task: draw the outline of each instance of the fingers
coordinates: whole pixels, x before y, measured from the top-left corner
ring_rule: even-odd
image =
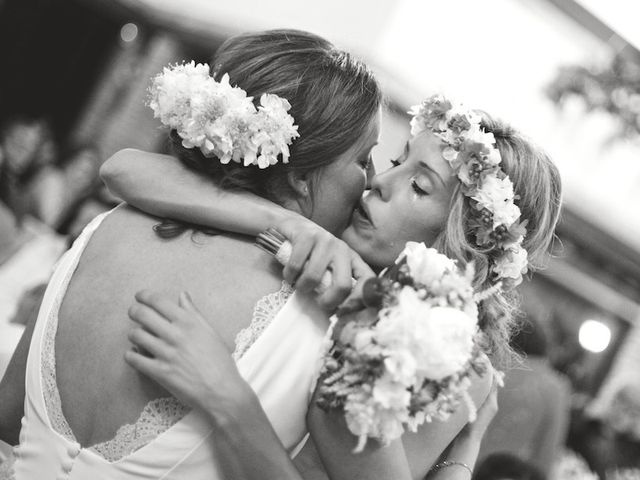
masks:
[[[353,278],[359,281],[364,280],[376,276],[375,272],[371,268],[357,253],[351,251],[351,274]]]
[[[147,306],[155,311],[170,322],[178,322],[183,318],[184,310],[175,302],[169,299],[167,295],[165,294],[153,292],[149,290],[143,290],[135,294],[136,300],[142,304]]]
[[[149,353],[151,356],[161,358],[166,357],[167,346],[165,342],[142,328],[136,327],[131,329],[128,335],[129,341],[135,346]]]
[[[337,313],[340,317],[347,314],[362,310],[365,306],[363,300],[363,285],[369,277],[362,276],[353,287],[352,290],[345,300],[340,304]]]
[[[340,262],[332,263],[332,284],[316,298],[318,303],[326,312],[333,313],[336,309],[345,299],[351,293],[352,287],[351,268],[347,263],[338,261]]]
[[[141,373],[157,381],[159,380],[160,370],[156,360],[148,357],[132,350],[125,351],[125,361],[130,365]]]
[[[498,387],[501,382],[501,372],[492,372],[492,384],[489,393],[480,407],[477,412],[477,416],[475,422],[469,427],[480,435],[484,435],[484,433],[494,418],[498,411]]]
[[[304,237],[292,243],[292,252],[289,260],[283,270],[283,278],[292,285],[295,284],[304,267],[311,252],[314,246],[315,240],[311,237]]]
[[[171,323],[164,317],[157,312],[157,311],[146,305],[141,303],[134,303],[129,309],[128,313],[130,318],[136,323],[154,335],[167,341],[169,341],[175,336],[173,333]]]
[[[302,272],[296,281],[296,289],[306,293],[314,290],[320,286],[326,271],[329,270],[329,266],[336,260],[335,255],[336,252],[332,252],[330,243],[318,241],[315,245]]]

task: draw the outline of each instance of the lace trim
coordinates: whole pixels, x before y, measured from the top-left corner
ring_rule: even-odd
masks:
[[[108,461],[115,462],[130,454],[149,443],[184,417],[191,409],[173,397],[166,397],[149,401],[134,424],[125,424],[118,429],[113,439],[88,447]],[[57,314],[61,300],[56,298],[54,307],[45,329],[42,356],[42,372],[45,406],[53,429],[69,441],[78,443],[63,413],[59,391],[57,387],[55,355],[55,341],[58,319]],[[280,290],[261,298],[256,304],[250,325],[239,332],[236,337],[233,357],[236,362],[244,355],[263,332],[294,291],[292,286],[283,281]]]
[[[275,317],[280,310],[294,291],[293,287],[285,281],[283,281],[279,291],[266,295],[256,302],[251,322],[248,327],[244,328],[237,333],[235,340],[235,347],[232,356],[236,363],[244,355],[260,336]]]
[[[58,320],[57,315],[53,314],[49,320],[44,335],[44,341],[42,351],[42,367],[43,393],[46,409],[52,428],[59,434],[68,440],[73,442],[77,441],[62,411],[61,400],[57,385],[55,363],[55,339]],[[54,307],[53,312],[58,311]]]
[[[167,430],[186,415],[191,409],[173,397],[165,397],[149,401],[134,424],[126,424],[120,427],[112,439],[89,447],[109,462],[113,462],[121,459],[142,447]],[[46,409],[53,429],[69,441],[78,443],[62,411],[61,400],[56,380],[55,361],[55,339],[58,320],[55,314],[50,318],[45,331],[42,355],[42,375],[44,386],[44,397]],[[57,312],[56,307],[51,312]]]
[[[2,463],[0,463],[0,480],[15,480],[15,471],[14,469],[15,457],[12,452],[6,460]]]
[[[90,448],[107,460],[112,462],[123,458],[149,443],[176,423],[189,412],[190,408],[183,404],[173,397],[165,397],[150,401],[144,408],[141,414],[134,424],[126,424],[120,427],[113,439],[95,445]]]

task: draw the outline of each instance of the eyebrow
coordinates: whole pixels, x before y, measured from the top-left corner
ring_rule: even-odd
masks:
[[[442,177],[438,172],[425,162],[421,160],[418,164],[423,168],[427,170],[430,176],[435,176],[440,181],[443,186],[446,186],[446,184]],[[406,157],[408,156],[410,148],[410,143],[411,142],[407,141],[404,149],[403,156]]]

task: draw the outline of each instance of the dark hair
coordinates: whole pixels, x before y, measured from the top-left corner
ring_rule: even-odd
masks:
[[[230,38],[220,46],[212,62],[212,76],[219,81],[225,73],[229,75],[231,85],[238,85],[257,101],[263,93],[275,94],[288,100],[291,105],[290,113],[295,120],[300,137],[294,140],[290,148],[291,158],[288,164],[279,163],[268,168],[244,167],[234,162],[224,165],[217,161],[205,158],[198,149],[188,149],[182,146],[180,136],[173,130],[170,135],[172,152],[189,168],[209,177],[221,187],[227,189],[243,189],[280,204],[293,194],[287,179],[289,171],[311,176],[311,189],[318,172],[350,148],[367,131],[382,102],[381,90],[373,74],[365,64],[321,37],[307,32],[295,30],[273,30],[239,35]],[[179,231],[173,226],[170,237],[180,233],[186,228]]]

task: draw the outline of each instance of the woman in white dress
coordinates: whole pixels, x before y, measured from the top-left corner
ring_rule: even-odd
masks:
[[[123,359],[130,346],[127,336],[133,325],[127,314],[134,293],[146,286],[174,299],[188,289],[199,309],[220,314],[211,320],[267,414],[281,444],[292,451],[306,433],[305,417],[318,356],[327,325],[325,315],[309,298],[282,282],[279,269],[274,268],[269,255],[254,248],[252,238],[229,234],[209,235],[202,232],[170,236],[181,228],[164,224],[154,232],[159,220],[125,205],[95,219],[60,261],[47,289],[36,324],[19,346],[0,388],[0,439],[16,445],[13,474],[16,479],[79,478],[106,479],[159,478],[227,478],[221,470],[218,429],[199,411],[189,409],[155,382],[136,372]],[[266,169],[248,168],[234,162],[225,166],[183,148],[183,159],[205,184],[214,179],[224,187],[239,187],[254,192],[310,218],[330,231],[342,231],[366,184],[371,149],[378,139],[381,94],[375,79],[363,64],[316,35],[293,31],[277,31],[236,37],[223,44],[214,60],[219,78],[225,73],[256,99],[265,91],[288,99],[301,137],[291,148],[291,162]],[[319,201],[318,192],[333,194]]]
[[[392,162],[393,168],[373,178],[370,191],[357,208],[342,238],[376,270],[391,264],[407,241],[424,241],[462,262],[474,259],[478,269],[476,288],[483,289],[494,284],[490,274],[493,253],[476,245],[470,224],[468,201],[443,154],[444,145],[439,137],[425,130],[411,139],[401,157]],[[201,184],[172,157],[126,151],[109,160],[103,170],[112,189],[128,201],[155,214],[255,234],[275,224],[294,242],[293,264],[286,265],[285,276],[311,289],[328,266],[339,275],[352,259],[340,254],[343,244],[306,220],[243,194],[221,194],[215,187]],[[403,467],[398,459],[404,457],[406,478],[422,478],[466,424],[465,411],[458,412],[446,422],[436,422],[423,426],[417,434],[405,434],[400,445],[392,444],[383,455],[372,446],[367,455],[351,455],[352,439],[340,423],[311,404],[307,420],[322,459],[322,467],[333,478],[400,478]],[[206,334],[197,325],[202,324],[199,313],[182,311],[167,333],[155,330],[173,316],[166,311],[170,301],[144,293],[139,298],[142,311],[152,312],[153,324],[137,319],[146,328],[151,329],[162,344],[152,359],[130,353],[130,363],[191,403],[206,411],[225,404],[212,401],[215,382],[207,378],[209,370],[215,370],[214,381],[222,374],[215,366],[221,360],[212,353],[207,354],[207,343],[215,343],[215,333]],[[523,243],[529,255],[530,265],[535,266],[543,257],[552,239],[560,208],[560,180],[558,171],[546,155],[513,129],[482,114],[482,129],[493,134],[502,159],[501,169],[513,182],[518,205],[527,224],[527,234]],[[506,346],[514,302],[508,290],[484,300],[481,306],[481,325],[490,342],[490,353],[495,360]],[[308,470],[310,449],[305,449],[296,459],[305,478],[315,478],[323,472]],[[479,405],[487,395],[488,379],[476,379],[471,392]],[[232,206],[241,205],[249,212],[254,201],[256,209],[269,214],[237,219]],[[239,409],[234,414],[252,423],[260,416],[256,411]],[[158,167],[152,178],[144,173],[152,164]],[[181,337],[185,330],[187,340],[174,342],[174,336]],[[198,343],[197,356],[189,350],[194,343]],[[238,378],[231,371],[229,383]],[[190,202],[181,201],[188,193]],[[180,178],[179,182],[165,179]]]

